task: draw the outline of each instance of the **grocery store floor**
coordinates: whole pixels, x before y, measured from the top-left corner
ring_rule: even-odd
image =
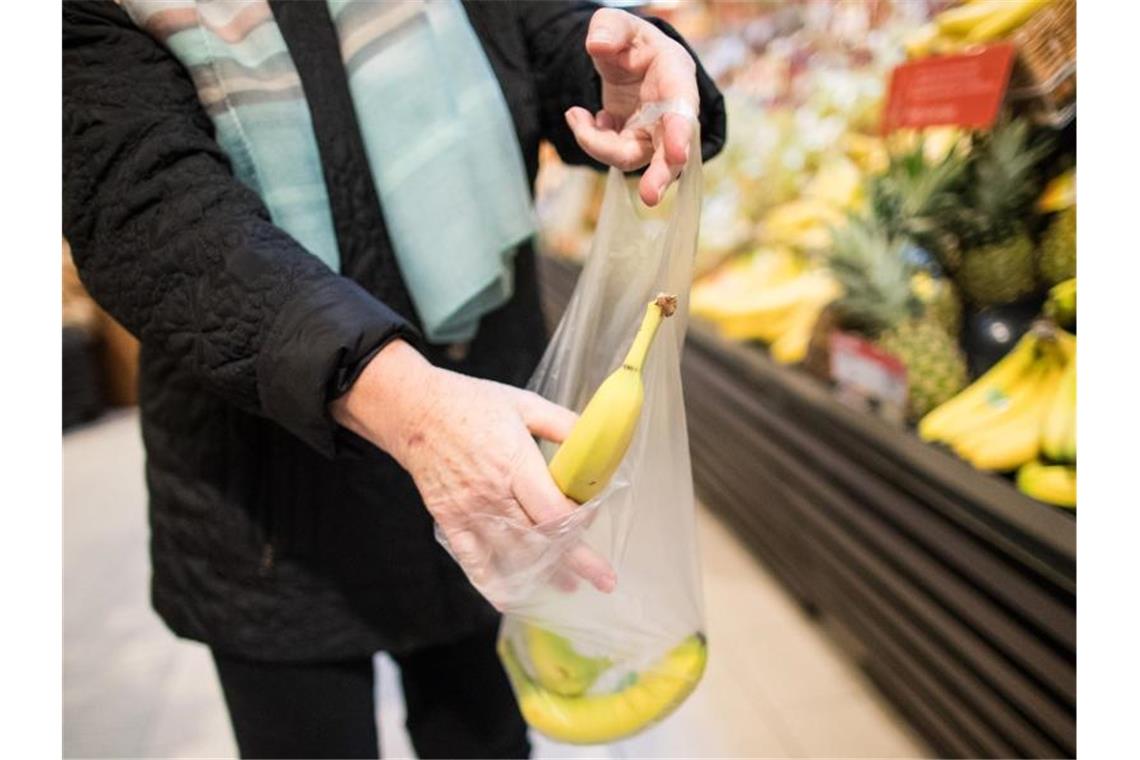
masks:
[[[117,412],[64,437],[64,756],[69,757],[234,757],[236,750],[209,655],[201,645],[174,639],[149,608],[143,455],[135,413]],[[552,758],[717,757],[918,757],[930,754],[866,680],[718,521],[702,511],[700,525],[711,659],[701,687],[675,715],[660,726],[630,740],[606,747],[578,748],[536,739],[535,756]],[[404,729],[398,679],[390,660],[378,656],[381,734],[385,757],[413,757]]]

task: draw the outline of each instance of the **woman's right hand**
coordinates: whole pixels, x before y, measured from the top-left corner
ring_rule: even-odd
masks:
[[[529,391],[436,368],[406,342],[397,339],[380,351],[366,367],[350,391],[331,405],[335,420],[388,453],[411,474],[425,504],[461,565],[478,585],[479,576],[495,572],[492,552],[511,551],[511,544],[490,546],[474,527],[482,516],[494,515],[524,526],[548,523],[571,515],[579,506],[560,492],[533,437],[560,443],[574,426],[576,414]],[[563,565],[604,593],[613,590],[617,578],[607,562],[580,543],[566,554]]]

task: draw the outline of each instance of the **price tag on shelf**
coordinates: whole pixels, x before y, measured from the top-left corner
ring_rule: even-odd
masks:
[[[836,384],[838,398],[847,404],[870,411],[895,424],[901,425],[905,420],[908,392],[906,367],[898,358],[857,335],[835,330],[830,337],[831,375]]]
[[[921,128],[931,126],[958,126],[984,129],[994,125],[1008,86],[1016,49],[1012,43],[1004,42],[985,46],[965,53],[927,58],[899,65],[893,70],[882,122],[885,134],[900,128]]]

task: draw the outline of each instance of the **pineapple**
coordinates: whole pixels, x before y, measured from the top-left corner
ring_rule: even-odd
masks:
[[[1039,254],[1038,266],[1041,279],[1048,285],[1055,285],[1076,276],[1076,209],[1075,205],[1065,209],[1055,216],[1046,230],[1042,239]]]
[[[956,145],[937,158],[930,156],[925,140],[918,140],[905,151],[892,154],[886,172],[871,179],[869,193],[873,214],[892,236],[905,236],[918,246],[942,259],[952,257],[944,263],[951,272],[958,267],[951,255],[956,252],[955,239],[943,228],[944,220],[954,214],[959,204],[959,197],[968,178],[968,156],[966,150]]]
[[[951,336],[956,338],[961,332],[963,316],[963,308],[955,286],[951,280],[943,277],[936,277],[927,271],[920,271],[911,276],[911,289],[915,296],[924,304],[932,318],[936,322]]]
[[[882,334],[877,342],[880,347],[902,360],[907,368],[908,392],[908,419],[915,422],[962,390],[968,382],[966,360],[955,338],[950,337],[933,318],[909,318]]]
[[[846,227],[835,231],[829,263],[832,270],[844,288],[844,295],[832,304],[820,322],[812,341],[816,356],[809,351],[809,362],[819,362],[819,353],[829,341],[831,330],[836,327],[861,334],[900,359],[907,368],[909,390],[908,417],[916,420],[960,391],[967,383],[967,364],[955,337],[950,334],[933,308],[915,294],[912,283],[914,266],[904,256],[905,240],[891,235],[874,221],[853,218]]]
[[[967,181],[957,190],[958,204],[940,220],[940,247],[935,251],[952,272],[964,296],[978,306],[1012,303],[1034,292],[1036,285],[1034,245],[1023,223],[1040,191],[1036,169],[1048,148],[1029,145],[1029,124],[1023,120],[1001,122],[988,134],[976,139],[970,157]]]
[[[956,340],[961,332],[963,320],[963,308],[955,286],[950,279],[935,276],[928,271],[917,271],[910,278],[911,290],[915,298],[921,302],[932,322],[941,328],[947,335]],[[833,331],[842,327],[838,307],[833,303],[826,307],[819,316],[803,363],[808,372],[825,381],[830,380],[830,357],[829,346],[830,336]]]

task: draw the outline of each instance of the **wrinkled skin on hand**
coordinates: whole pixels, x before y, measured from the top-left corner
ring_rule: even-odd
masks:
[[[534,437],[561,442],[573,427],[578,415],[529,391],[436,368],[405,343],[398,340],[381,351],[366,368],[351,391],[331,407],[337,420],[391,455],[411,474],[426,506],[453,555],[480,591],[499,589],[507,596],[511,585],[501,583],[509,574],[526,570],[550,546],[533,527],[564,524],[580,508],[557,489]],[[617,581],[608,563],[580,542],[573,542],[549,569],[550,580],[567,590],[574,588],[576,576],[585,579],[601,591],[610,592]],[[510,602],[509,598],[489,599],[499,607]]]
[[[700,110],[695,63],[684,47],[651,24],[627,12],[615,9],[599,9],[592,18],[585,45],[601,78],[603,109],[594,115],[579,106],[566,111],[567,122],[583,150],[598,161],[625,171],[633,171],[648,165],[639,183],[639,196],[649,207],[658,204],[670,184],[677,179],[687,160],[692,140],[692,123],[681,114],[667,113],[660,122],[648,127],[627,127],[630,118],[644,105],[661,101],[678,101],[689,107],[693,116]]]

